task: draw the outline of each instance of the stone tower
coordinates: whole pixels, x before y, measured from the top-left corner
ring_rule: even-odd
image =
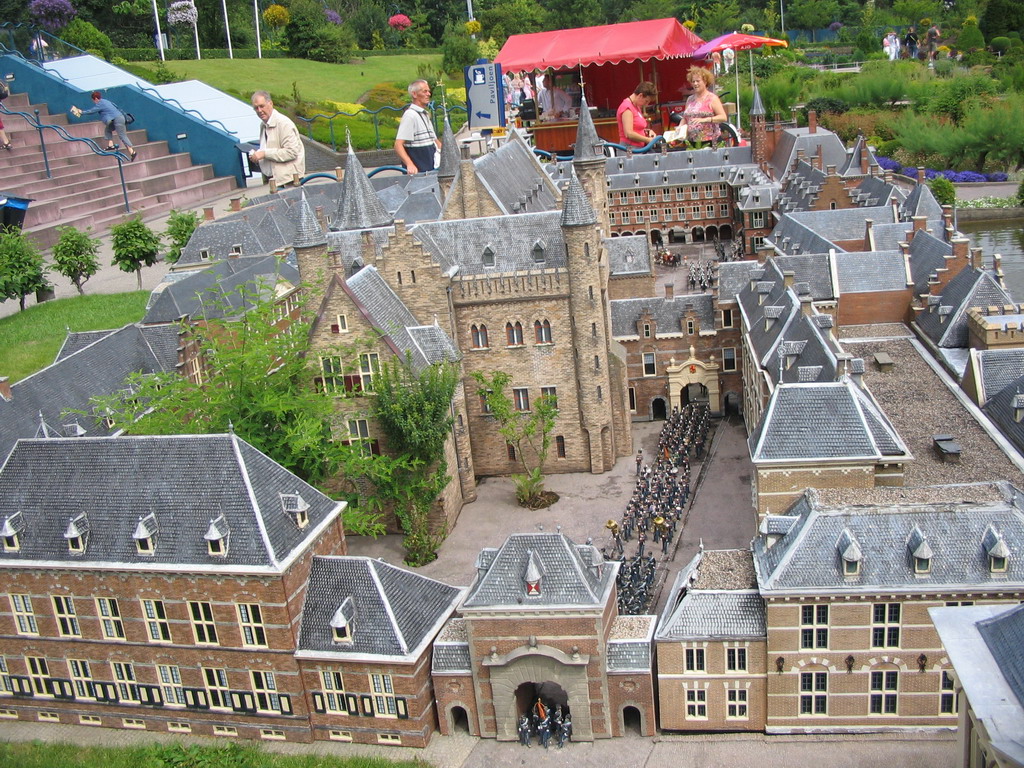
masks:
[[[595,211],[602,236],[610,237],[605,166],[606,162],[602,147],[603,142],[598,135],[584,95],[581,103],[577,134],[574,149],[573,166],[575,174],[579,179]]]
[[[753,90],[753,102],[749,113],[750,123],[750,138],[752,149],[753,160],[762,170],[766,170],[772,149],[769,145],[765,111],[756,83]]]

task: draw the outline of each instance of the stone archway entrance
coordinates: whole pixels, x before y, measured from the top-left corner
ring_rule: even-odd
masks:
[[[695,399],[696,392],[689,386],[695,384],[701,385],[700,394],[706,393],[706,397],[710,411],[715,414],[721,413],[721,394],[718,380],[720,365],[712,358],[708,361],[702,361],[696,357],[695,347],[690,346],[688,359],[679,364],[673,357],[666,369],[669,381],[670,408],[681,408]],[[684,390],[688,396],[684,401]]]
[[[535,714],[538,708],[536,703],[540,701],[547,714],[553,714],[557,708],[561,708],[564,717],[570,710],[568,693],[557,683],[553,681],[539,682],[526,682],[519,685],[515,692],[517,719],[524,714],[531,715]]]

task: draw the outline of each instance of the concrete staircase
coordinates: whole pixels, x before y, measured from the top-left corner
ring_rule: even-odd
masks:
[[[13,145],[11,151],[0,150],[0,190],[19,196],[31,198],[23,228],[42,248],[49,248],[58,239],[57,226],[71,225],[81,229],[91,228],[92,237],[102,235],[127,216],[116,158],[94,155],[85,143],[64,141],[52,130],[43,131],[52,178],[47,178],[38,132],[20,116],[3,114],[3,123]],[[210,165],[193,165],[189,154],[170,154],[165,141],[149,142],[142,126],[127,132],[139,155],[134,162],[124,162],[123,167],[131,212],[148,219],[175,208],[192,207],[205,200],[223,196],[236,188],[234,178],[215,177]],[[101,147],[105,146],[102,123],[97,120],[69,123],[68,115],[50,115],[44,105],[29,105],[26,94],[13,94],[3,103],[9,110],[31,113],[38,107],[40,123],[62,125],[71,135],[94,139]]]

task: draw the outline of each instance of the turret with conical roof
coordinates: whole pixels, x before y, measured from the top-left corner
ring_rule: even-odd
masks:
[[[349,231],[388,226],[394,223],[394,219],[375,192],[364,169],[349,143],[345,164],[345,170],[342,182],[342,189],[332,227],[335,231]]]
[[[603,149],[603,141],[598,135],[584,94],[581,101],[580,114],[574,150],[573,167],[590,199],[603,235],[610,236],[605,168],[606,160]]]
[[[767,132],[766,115],[757,84],[753,85],[753,99],[752,106],[749,112],[750,120],[750,139],[752,150],[752,158],[763,170],[767,170],[772,148],[769,145]]]

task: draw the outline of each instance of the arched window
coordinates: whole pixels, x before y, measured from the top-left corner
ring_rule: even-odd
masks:
[[[489,346],[488,341],[488,335],[486,325],[482,324],[478,325],[473,324],[471,328],[472,340],[472,347],[479,349],[486,348]]]
[[[535,336],[537,344],[548,344],[552,343],[552,336],[550,322],[546,319],[542,320],[535,320]]]
[[[523,346],[523,333],[522,324],[518,321],[513,324],[509,322],[506,326],[507,346]]]

